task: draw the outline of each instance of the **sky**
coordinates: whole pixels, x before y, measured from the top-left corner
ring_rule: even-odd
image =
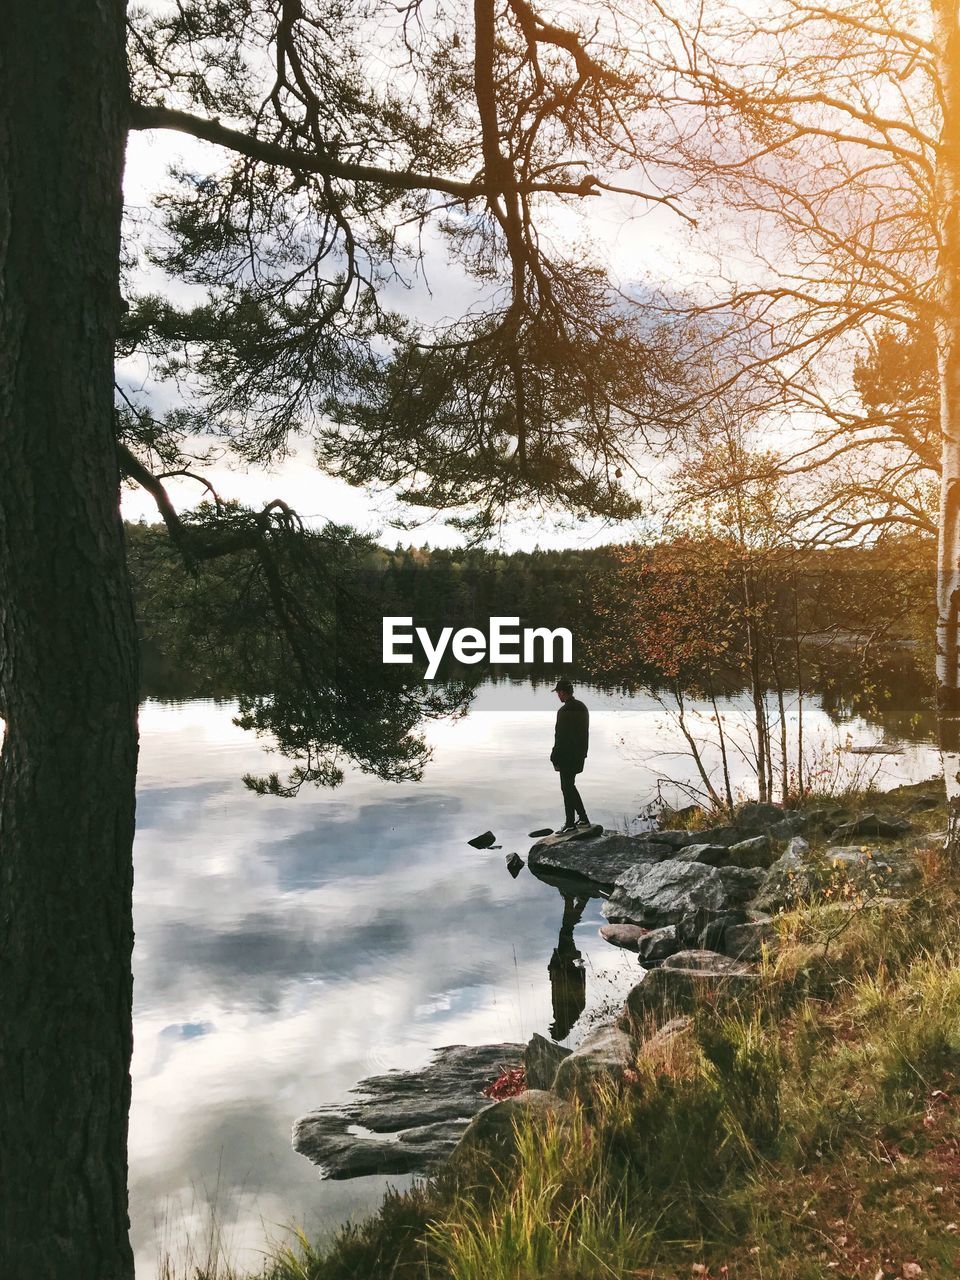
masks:
[[[281,496],[311,525],[330,521],[348,524],[390,546],[399,542],[412,545],[457,546],[464,537],[446,524],[443,515],[401,509],[390,490],[357,489],[321,471],[315,464],[308,440],[299,440],[284,461],[269,469],[249,467],[225,456],[202,470],[221,495],[256,507]],[[682,250],[684,224],[673,212],[616,194],[590,201],[588,233],[599,246],[619,284],[629,287],[647,279],[658,281],[675,279]],[[170,165],[184,165],[200,173],[223,162],[224,153],[218,148],[180,134],[131,132],[126,159],[125,200],[128,218],[133,225],[149,218],[154,196],[167,185]],[[503,527],[500,545],[507,550],[541,547],[586,547],[632,539],[640,530],[631,522],[614,525],[602,520],[572,520],[535,513],[513,517]],[[158,413],[176,407],[176,392],[152,379],[147,361],[138,358],[120,363],[117,381],[134,400]],[[452,270],[432,270],[429,295],[422,293],[418,309],[425,308],[431,318],[457,314],[467,280]],[[197,296],[196,291],[168,279],[145,263],[136,280],[138,290],[162,292],[180,302]],[[158,517],[154,500],[137,486],[126,485],[121,505],[126,520],[154,522]],[[166,486],[177,509],[185,510],[203,498],[203,491],[195,481],[171,480]],[[418,520],[414,530],[396,528],[397,518]],[[570,225],[575,234],[585,228]]]

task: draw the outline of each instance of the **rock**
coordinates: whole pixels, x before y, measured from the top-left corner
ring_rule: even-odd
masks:
[[[573,1116],[573,1109],[570,1103],[547,1091],[530,1089],[522,1094],[494,1103],[478,1113],[469,1123],[451,1156],[451,1162],[455,1165],[469,1164],[479,1157],[485,1166],[491,1161],[496,1164],[509,1161],[515,1152],[517,1128],[529,1123],[544,1124],[551,1120],[569,1123]]]
[[[948,838],[948,832],[943,830],[922,833],[911,838],[908,843],[908,848],[912,850],[944,848]]]
[[[725,954],[733,958],[748,961],[755,961],[761,958],[764,945],[771,947],[777,936],[775,927],[769,919],[749,921],[729,927],[724,934],[723,945]]]
[[[487,831],[476,837],[472,838],[467,841],[468,845],[479,850],[484,850],[492,847],[496,842],[496,837],[491,831]]]
[[[748,964],[716,952],[700,949],[680,951],[666,960],[663,965],[664,969],[691,971],[721,976],[732,974],[738,976],[748,975],[753,977],[753,971]]]
[[[536,839],[554,834],[554,830],[551,828],[541,828],[528,833],[528,838]]]
[[[294,1126],[293,1148],[321,1167],[323,1178],[345,1179],[373,1174],[426,1173],[436,1168],[451,1152],[473,1116],[491,1104],[480,1092],[508,1066],[518,1065],[525,1046],[505,1043],[480,1046],[449,1046],[436,1051],[431,1064],[419,1071],[394,1071],[362,1081],[354,1091],[358,1100],[341,1107],[327,1107],[300,1118]],[[390,1134],[390,1140],[379,1139],[376,1134]],[[367,1134],[353,1132],[357,1127],[368,1130]]]
[[[540,878],[549,881],[556,877],[584,881],[584,886],[608,892],[624,872],[638,864],[658,862],[670,850],[645,836],[630,836],[596,827],[591,829],[596,835],[588,839],[554,835],[539,841],[531,847],[528,857],[529,869]]]
[[[685,846],[670,854],[671,860],[679,862],[693,862],[711,866],[716,866],[726,862],[728,857],[728,850],[726,846],[714,844],[697,843]]]
[[[769,803],[750,802],[740,807],[735,816],[735,822],[738,827],[751,830],[763,830],[775,823],[796,815],[791,811],[786,811],[780,806]]]
[[[567,1048],[559,1045],[536,1032],[523,1050],[523,1060],[526,1082],[529,1089],[542,1090],[551,1090],[560,1064],[572,1052]]]
[[[884,859],[882,850],[878,848],[868,848],[860,846],[830,846],[823,855],[826,866],[843,870],[849,873],[874,870],[880,872],[890,867]]]
[[[651,834],[651,839],[675,849],[679,849],[696,844],[713,844],[727,846],[743,838],[744,832],[732,825],[701,830],[676,830],[656,831]]]
[[[666,1022],[677,1013],[692,1009],[698,1002],[708,999],[713,1003],[729,1000],[734,1001],[752,993],[758,983],[758,977],[747,965],[712,952],[688,951],[671,956],[660,968],[648,970],[642,982],[628,994],[620,1026],[626,1029],[654,1022]]]
[[[525,865],[524,860],[515,852],[507,856],[506,861],[506,867],[513,878],[516,878]]]
[[[767,873],[761,868],[751,868],[735,866],[718,867],[718,872],[728,897],[729,907],[739,906],[749,901],[761,891],[765,882]]]
[[[637,951],[641,940],[650,936],[650,930],[637,925],[627,924],[607,924],[600,927],[599,934],[607,942],[626,950]]]
[[[742,908],[734,911],[728,911],[705,922],[697,917],[688,918],[676,926],[678,938],[677,951],[694,948],[718,952],[724,952],[724,939],[729,928],[737,926],[746,920],[746,915]]]
[[[910,804],[909,809],[913,812],[919,812],[928,811],[936,808],[945,802],[944,797],[933,794],[929,794],[916,797]]]
[[[651,838],[671,849],[681,849],[691,844],[702,843],[701,833],[695,831],[679,830],[657,830],[651,833]]]
[[[765,833],[752,838],[739,842],[729,847],[728,856],[730,864],[742,868],[768,868],[775,859],[771,837]]]
[[[865,836],[895,838],[903,835],[912,829],[912,824],[904,819],[889,820],[872,813],[868,813],[833,828],[831,832],[831,839],[844,839]]]
[[[809,844],[803,837],[797,836],[790,840],[785,853],[771,865],[753,905],[758,910],[767,912],[780,910],[790,903],[808,896],[812,892],[813,882],[808,873],[806,860],[810,850]]]
[[[629,1035],[614,1026],[600,1027],[588,1035],[585,1039],[559,1066],[554,1083],[554,1091],[562,1097],[584,1096],[600,1080],[620,1080],[625,1068],[633,1062],[635,1051],[633,1042]]]
[[[681,944],[678,938],[677,926],[669,925],[655,930],[646,932],[645,936],[639,941],[637,948],[641,963],[647,965],[657,964],[680,949]]]
[[[676,1056],[682,1042],[689,1041],[693,1032],[693,1020],[688,1016],[679,1016],[669,1020],[642,1041],[637,1052],[638,1059],[643,1059],[662,1069],[669,1068]]]
[[[603,909],[604,915],[613,922],[627,922],[653,926],[674,923],[692,915],[714,915],[722,913],[730,903],[730,893],[717,869],[697,863],[671,861],[633,866],[619,877]]]

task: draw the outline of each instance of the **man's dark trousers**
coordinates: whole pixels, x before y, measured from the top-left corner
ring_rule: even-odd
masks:
[[[576,778],[581,769],[571,767],[558,769],[565,808],[565,821],[567,825],[573,825],[578,818],[586,820],[586,812],[576,784]]]

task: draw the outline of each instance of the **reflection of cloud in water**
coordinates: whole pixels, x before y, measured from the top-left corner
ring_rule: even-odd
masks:
[[[251,795],[240,782],[242,773],[276,767],[253,737],[232,726],[229,703],[148,704],[144,711],[136,855],[136,1031],[131,1149],[132,1226],[142,1277],[154,1277],[156,1215],[172,1197],[192,1221],[192,1185],[220,1183],[220,1200],[235,1244],[256,1249],[275,1226],[302,1220],[310,1230],[377,1203],[386,1180],[320,1184],[312,1167],[288,1146],[293,1120],[318,1106],[344,1098],[359,1079],[390,1068],[423,1066],[436,1045],[525,1039],[536,1030],[546,1034],[554,1017],[547,963],[558,946],[583,954],[587,1009],[571,1032],[574,1040],[599,1003],[614,1003],[637,976],[637,959],[598,940],[599,903],[588,903],[581,921],[559,939],[564,903],[557,891],[525,873],[513,881],[503,858],[530,845],[525,832],[561,817],[559,788],[547,761],[557,700],[546,690],[480,690],[476,712],[457,724],[430,726],[435,755],[422,783],[399,786],[354,773],[334,792],[304,791],[295,802]],[[661,715],[648,697],[631,701],[590,693],[593,721],[584,791],[592,816],[609,826],[639,811],[647,775],[625,766],[618,744],[624,735],[643,751],[663,747]],[[489,826],[503,848],[477,854],[464,841]]]

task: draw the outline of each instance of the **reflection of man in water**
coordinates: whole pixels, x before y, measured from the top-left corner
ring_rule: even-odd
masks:
[[[565,821],[560,832],[572,831],[579,825],[589,825],[589,821],[576,784],[576,775],[582,772],[588,751],[589,729],[589,712],[585,705],[573,696],[573,685],[569,679],[559,678],[554,690],[561,701],[556,720],[555,741],[550,760],[559,775],[565,808]]]
[[[549,1032],[556,1042],[565,1039],[583,1011],[586,1001],[586,977],[582,957],[574,942],[574,927],[580,921],[589,898],[564,894],[564,912],[557,946],[554,950],[548,966],[554,1020]]]

